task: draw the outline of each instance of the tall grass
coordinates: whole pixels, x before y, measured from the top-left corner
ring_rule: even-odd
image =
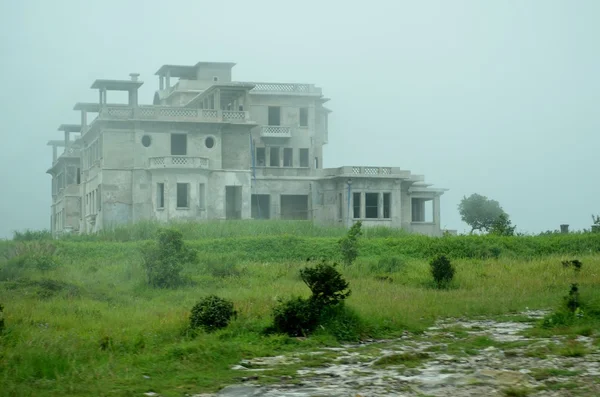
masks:
[[[147,224],[106,232],[93,236],[75,236],[54,242],[56,266],[44,271],[31,267],[15,269],[12,278],[0,282],[0,301],[4,306],[6,329],[0,337],[0,396],[87,395],[136,395],[153,391],[165,396],[200,393],[234,382],[238,375],[228,368],[243,358],[312,349],[319,345],[337,343],[335,335],[325,332],[304,340],[275,335],[265,336],[262,331],[271,321],[271,311],[279,298],[310,294],[297,273],[309,256],[336,258],[336,242],[345,229],[322,228],[301,222],[243,222],[178,224],[191,246],[199,251],[199,264],[186,266],[182,273],[192,282],[180,289],[158,290],[147,287],[140,252],[142,240],[153,238],[158,225]],[[367,231],[367,235],[361,239],[360,256],[352,266],[340,269],[352,289],[347,305],[362,318],[362,337],[391,337],[405,330],[420,331],[441,316],[493,315],[530,308],[550,308],[560,304],[571,282],[579,284],[583,300],[600,303],[600,235],[517,237],[462,236],[438,238],[408,235],[395,231]],[[239,315],[225,330],[190,338],[185,332],[191,308],[201,297],[213,294],[232,300]],[[452,256],[457,273],[449,289],[442,291],[432,288],[428,259],[437,252]],[[581,272],[562,267],[561,260],[575,256],[584,263]],[[12,251],[24,241],[0,242],[0,250]],[[0,270],[8,263],[0,256]],[[398,259],[379,262],[381,257]]]

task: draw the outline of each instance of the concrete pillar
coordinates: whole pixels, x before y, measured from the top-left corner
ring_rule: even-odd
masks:
[[[52,145],[53,153],[53,163],[56,162],[57,158],[57,147],[56,145]]]
[[[164,90],[164,76],[161,75],[159,78],[159,88],[160,90]]]
[[[170,89],[171,85],[170,87],[170,71],[167,71],[166,78],[166,89]]]
[[[64,133],[65,147],[65,152],[69,147],[70,137],[70,133],[69,131],[65,131]]]
[[[129,106],[130,106],[134,107],[138,105],[137,90],[138,89],[132,89],[130,90],[129,91],[129,98],[128,96],[129,102]]]
[[[87,112],[84,110],[82,110],[81,113],[81,119],[82,131],[87,125]]]
[[[569,225],[567,224],[561,224],[560,227],[561,233],[567,234],[568,232],[569,234]]]
[[[366,196],[365,192],[360,192],[361,202],[360,211],[360,215],[361,219],[364,219],[366,216],[366,200],[365,202]]]
[[[220,110],[221,110],[221,104],[220,89],[216,89],[214,95],[215,109]]]
[[[441,225],[441,221],[440,200],[440,196],[436,195],[433,200],[433,223],[439,226]]]
[[[383,195],[380,191],[378,194],[378,217],[379,219],[383,219]]]

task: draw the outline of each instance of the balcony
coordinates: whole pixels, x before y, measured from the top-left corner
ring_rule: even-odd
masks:
[[[164,156],[160,157],[153,157],[149,158],[149,169],[161,169],[165,168],[176,169],[205,169],[209,168],[209,159],[202,157],[174,156]]]
[[[255,86],[249,91],[253,94],[273,94],[302,95],[304,96],[309,95],[321,96],[322,92],[321,88],[317,87],[313,84],[280,83],[258,82],[237,82],[237,84],[251,84]]]
[[[251,122],[247,111],[231,111],[211,109],[204,109],[177,107],[159,106],[141,106],[137,107],[121,106],[109,106],[101,109],[98,119],[105,120],[146,120],[169,121],[215,122],[242,123],[247,123]]]
[[[263,138],[291,138],[291,127],[281,126],[261,126],[260,136]]]

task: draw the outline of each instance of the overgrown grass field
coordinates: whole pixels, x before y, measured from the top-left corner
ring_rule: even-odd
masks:
[[[214,390],[235,382],[238,375],[228,368],[245,358],[307,350],[323,345],[335,345],[341,341],[396,336],[404,331],[421,332],[438,317],[454,316],[497,315],[529,309],[551,309],[560,305],[572,282],[579,285],[581,300],[600,308],[600,234],[555,235],[531,237],[452,236],[432,238],[383,229],[366,229],[360,240],[359,258],[349,267],[338,266],[352,292],[345,305],[357,315],[347,324],[327,323],[308,339],[264,334],[263,330],[272,322],[271,311],[279,298],[310,295],[298,272],[310,257],[340,260],[336,242],[346,231],[340,228],[320,228],[304,222],[233,222],[174,225],[182,231],[188,245],[198,251],[198,264],[187,264],[183,271],[187,284],[175,289],[159,289],[148,287],[141,252],[144,241],[155,236],[157,224],[143,224],[111,231],[95,236],[78,236],[52,241],[42,234],[18,234],[17,241],[0,241],[0,302],[4,307],[5,328],[0,337],[0,395],[22,396],[57,395],[140,395],[151,390],[168,397]],[[233,301],[238,315],[226,329],[191,336],[187,331],[190,310],[199,299],[212,293]],[[448,254],[457,270],[449,289],[434,289],[428,263],[433,255]],[[55,250],[52,266],[23,266],[8,257],[47,249]],[[561,265],[563,260],[578,259],[584,264],[579,272]],[[590,322],[596,339],[600,330],[598,321]]]

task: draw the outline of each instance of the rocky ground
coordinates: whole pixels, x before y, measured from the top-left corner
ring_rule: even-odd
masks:
[[[225,397],[258,396],[264,397],[363,396],[546,396],[600,396],[600,352],[597,339],[583,336],[555,336],[548,338],[526,336],[534,321],[545,313],[537,311],[530,311],[519,315],[507,316],[500,320],[478,319],[447,319],[439,322],[422,335],[406,334],[399,339],[368,342],[287,356],[265,357],[241,362],[232,369],[240,372],[240,384],[227,387],[215,395],[203,394],[194,397]]]

